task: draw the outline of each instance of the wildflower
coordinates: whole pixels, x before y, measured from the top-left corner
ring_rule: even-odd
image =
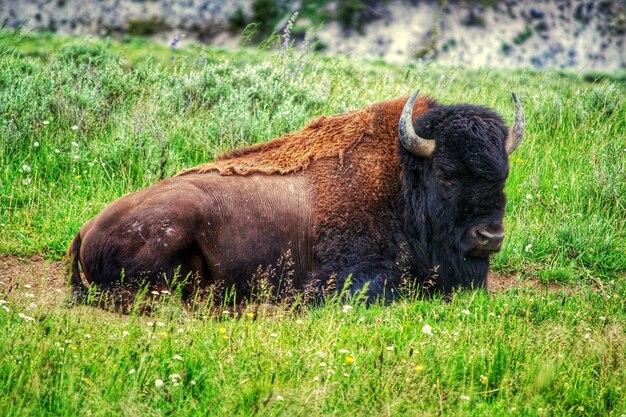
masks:
[[[51,123],[47,120],[45,120],[41,123],[44,125],[48,125]]]
[[[23,295],[27,298],[33,298],[36,296],[32,293],[26,293]]]
[[[78,130],[78,126],[77,125],[73,125],[71,128],[71,130],[75,131]]]
[[[167,290],[161,290],[161,294],[165,294],[170,295],[171,293]]]
[[[365,317],[360,317],[358,320],[359,323],[361,323],[365,321]]]
[[[79,155],[77,155],[77,154],[72,157],[75,159],[79,159],[80,158]]]
[[[35,141],[33,144],[33,147],[38,148],[40,146],[39,142]]]
[[[159,295],[159,292],[157,291],[151,291],[151,294],[157,296]]]
[[[190,381],[191,386],[192,385],[196,385],[196,381],[195,380],[191,380],[193,381]]]
[[[24,164],[22,167],[22,171],[26,173],[30,173],[31,171],[31,167],[28,165]]]
[[[169,377],[169,379],[174,380],[179,380],[181,379],[181,375],[177,374],[170,374]]]
[[[533,196],[530,194],[526,194],[526,199],[530,201],[531,200],[533,199]]]
[[[341,374],[345,377],[349,377],[350,375],[347,373],[346,373]]]
[[[27,178],[23,180],[23,184],[27,186],[28,185],[30,185],[32,181],[31,177],[27,177]]]
[[[22,313],[19,313],[18,316],[26,321],[33,321],[36,320],[32,317],[26,315]]]
[[[606,320],[606,317],[602,316],[601,317],[600,315],[599,320],[604,321]]]
[[[470,311],[466,309],[462,310],[461,309],[461,313],[468,316],[470,315]]]
[[[319,365],[321,367],[325,367],[328,365],[324,362],[320,362]]]
[[[523,161],[524,160],[518,157],[515,161],[517,163],[522,163]]]
[[[172,359],[180,361],[182,361],[183,357],[177,354],[173,356]]]
[[[524,250],[526,253],[530,253],[533,246],[532,244],[529,244],[525,246]]]
[[[76,142],[72,141],[71,144],[71,145],[75,147],[79,147],[79,144]]]
[[[462,395],[461,398],[461,400],[465,401],[469,401],[470,399],[470,397],[466,395]]]
[[[125,329],[122,333],[122,336],[125,337],[129,336],[131,334],[127,331]]]
[[[5,305],[7,303],[6,300],[4,300],[0,299],[0,305]]]
[[[349,352],[348,350],[344,349],[340,349],[338,352],[342,354],[348,354]]]
[[[166,325],[162,322],[157,321],[155,324],[156,324],[156,326],[162,327]]]
[[[387,349],[385,350],[392,351],[394,350],[394,346],[389,346],[385,348]]]
[[[298,319],[297,321],[296,319],[296,324],[303,324],[304,322],[302,320]]]
[[[488,377],[484,375],[481,374],[480,377],[480,382],[485,385],[489,384],[488,383]]]
[[[349,305],[345,305],[342,307],[342,311],[343,313],[347,313],[354,308],[352,307],[354,306]]]
[[[432,335],[432,327],[427,324],[425,324],[422,329],[422,333],[429,335]]]
[[[554,186],[553,184],[553,189],[556,190],[558,189],[558,185],[556,183]]]
[[[90,339],[92,336],[88,333],[83,336],[87,339]]]
[[[147,326],[152,327],[154,326],[154,322],[147,322],[147,324],[146,322]]]
[[[159,388],[163,386],[164,385],[164,381],[160,379],[156,379],[155,382],[155,387]]]
[[[129,369],[128,375],[131,375],[135,373],[136,371],[134,368],[130,370]]]
[[[282,395],[277,395],[275,399],[277,400],[275,401],[284,401],[284,397],[280,396]]]
[[[344,363],[347,365],[349,365],[353,363],[355,359],[353,356],[346,356]]]
[[[10,312],[10,311],[9,307],[8,307],[4,305],[2,305],[2,309],[6,312]]]
[[[222,334],[226,333],[226,331],[225,327],[220,327],[219,329],[219,333]]]
[[[416,366],[415,365],[414,371],[418,373],[424,371],[426,369],[425,365],[421,364],[420,364]]]
[[[248,312],[246,315],[248,318],[253,319],[255,315],[253,312]]]
[[[278,334],[274,333],[270,333],[270,337],[274,337],[274,338],[278,337]]]
[[[54,151],[57,155],[58,154],[60,153],[60,150],[57,148],[55,148]]]
[[[180,37],[179,35],[175,35],[170,44],[170,48],[174,49],[178,44],[179,40],[180,42]]]

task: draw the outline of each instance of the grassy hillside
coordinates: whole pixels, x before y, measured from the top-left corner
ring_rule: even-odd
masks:
[[[5,416],[142,415],[595,415],[620,416],[626,413],[626,125],[625,83],[612,75],[585,77],[569,73],[488,70],[474,71],[433,66],[396,67],[377,62],[326,59],[292,48],[272,54],[264,50],[223,51],[198,46],[174,50],[134,38],[125,42],[0,32],[0,254],[61,258],[78,227],[117,197],[144,187],[231,148],[264,141],[304,126],[313,117],[341,112],[412,92],[417,87],[443,103],[466,102],[494,107],[510,122],[513,110],[509,92],[515,91],[525,105],[528,137],[511,159],[504,249],[493,261],[495,272],[564,285],[557,288],[521,286],[489,295],[464,292],[449,301],[405,299],[390,306],[363,306],[340,297],[321,308],[282,309],[267,315],[252,311],[209,314],[204,304],[182,309],[175,297],[164,294],[151,315],[119,316],[91,308],[61,308],[62,295],[52,292],[45,272],[21,278],[0,274],[0,409]]]

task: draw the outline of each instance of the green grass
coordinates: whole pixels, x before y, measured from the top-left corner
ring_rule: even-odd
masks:
[[[0,409],[5,416],[142,415],[593,415],[620,416],[626,413],[626,236],[626,86],[619,76],[588,77],[571,73],[467,69],[435,66],[393,66],[382,63],[318,57],[295,49],[274,53],[261,49],[230,51],[194,46],[174,50],[139,39],[109,40],[0,32],[0,254],[42,256],[59,261],[79,227],[114,199],[214,157],[225,150],[270,139],[302,127],[314,117],[346,111],[385,99],[408,94],[417,87],[443,103],[466,102],[494,107],[510,122],[513,111],[510,92],[515,91],[526,108],[527,139],[511,158],[504,250],[493,259],[494,271],[561,285],[560,290],[522,287],[494,294],[461,293],[451,300],[405,300],[386,306],[344,308],[345,300],[336,300],[321,308],[303,308],[263,317],[211,315],[205,307],[182,308],[173,297],[149,317],[136,314],[121,316],[86,307],[67,309],[46,300],[46,277],[30,277],[27,282],[42,282],[37,292],[0,274],[0,299],[7,302],[0,311]],[[432,336],[421,332],[425,324],[432,326]]]

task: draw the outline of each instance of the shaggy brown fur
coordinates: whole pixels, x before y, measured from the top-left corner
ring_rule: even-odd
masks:
[[[370,105],[362,109],[334,116],[323,116],[313,121],[301,131],[288,134],[267,143],[229,152],[213,162],[183,171],[177,175],[216,171],[223,175],[248,175],[253,173],[272,174],[287,174],[301,171],[310,178],[313,189],[313,232],[316,238],[316,252],[322,264],[349,268],[354,261],[348,258],[346,254],[354,254],[353,242],[359,241],[362,247],[355,250],[364,254],[376,254],[375,262],[399,262],[399,248],[391,246],[386,231],[397,229],[396,219],[391,217],[389,207],[400,190],[401,172],[398,154],[398,121],[408,97],[402,97]],[[417,117],[436,105],[435,101],[426,98],[416,100],[412,117]],[[323,280],[336,271],[320,270],[316,275]],[[381,218],[381,214],[387,214],[389,218]]]

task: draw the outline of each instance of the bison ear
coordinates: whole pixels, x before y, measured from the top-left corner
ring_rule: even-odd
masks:
[[[508,136],[505,143],[505,148],[508,155],[514,152],[521,143],[524,137],[525,131],[525,119],[523,109],[515,93],[512,93],[512,97],[514,102],[515,109],[514,122],[511,128],[510,128]]]
[[[399,137],[400,141],[406,150],[415,155],[420,157],[427,158],[431,156],[435,149],[436,144],[435,140],[421,138],[416,133],[413,126],[412,117],[412,113],[415,100],[420,91],[418,88],[411,96],[405,105],[400,118],[398,126]]]

